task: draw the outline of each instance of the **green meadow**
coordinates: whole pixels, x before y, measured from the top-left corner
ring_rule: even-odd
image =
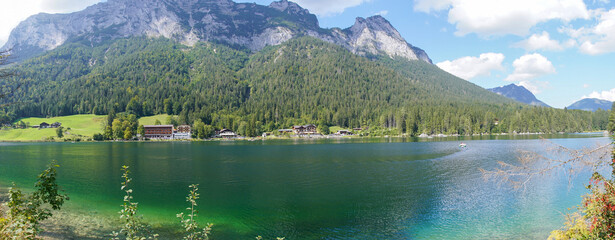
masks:
[[[23,118],[16,121],[16,122],[23,121],[29,126],[25,129],[4,129],[0,130],[0,141],[45,141],[52,137],[56,138],[56,128],[41,129],[31,128],[32,125],[38,125],[43,122],[49,123],[60,122],[68,134],[65,134],[64,138],[79,137],[91,138],[94,134],[102,132],[104,122],[107,116],[105,115],[98,115],[89,114],[85,115],[75,115],[58,117],[44,118],[30,117],[32,118]],[[159,115],[144,117],[139,119],[139,125],[153,125],[157,119],[162,123],[166,122],[168,115],[164,114],[163,115]]]

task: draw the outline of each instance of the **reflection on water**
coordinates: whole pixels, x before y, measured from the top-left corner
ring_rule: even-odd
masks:
[[[544,148],[536,136],[516,136],[497,136],[441,142],[430,139],[358,139],[299,141],[289,140],[248,142],[142,143],[8,143],[0,143],[0,183],[14,182],[21,186],[31,186],[36,176],[51,159],[61,163],[60,183],[70,195],[69,209],[76,212],[94,213],[98,216],[115,217],[121,203],[120,178],[122,165],[130,165],[133,172],[135,197],[145,218],[159,227],[177,227],[175,214],[185,209],[188,184],[200,183],[201,194],[200,209],[203,222],[215,222],[213,236],[217,239],[248,239],[258,235],[270,237],[285,236],[290,239],[511,239],[546,238],[549,232],[560,227],[564,219],[562,212],[580,202],[589,173],[581,173],[569,189],[566,176],[558,174],[534,180],[524,192],[513,191],[482,180],[478,168],[493,169],[499,161],[514,162],[519,149],[540,151]],[[551,141],[572,148],[608,143],[610,139],[588,135],[562,135]],[[469,148],[459,149],[459,141],[465,141]]]

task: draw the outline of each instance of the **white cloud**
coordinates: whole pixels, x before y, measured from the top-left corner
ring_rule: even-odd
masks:
[[[609,12],[598,11],[598,23],[594,26],[590,28],[568,29],[567,31],[571,36],[579,38],[581,43],[580,50],[583,53],[593,55],[597,55],[606,53],[615,52],[615,9],[611,9]]]
[[[452,5],[453,1],[454,0],[415,0],[415,5],[414,7],[415,11],[420,11],[429,13],[432,11],[439,11],[447,9]]]
[[[435,64],[440,68],[450,73],[463,79],[468,80],[480,76],[486,76],[490,75],[491,71],[496,70],[504,70],[502,63],[505,57],[502,53],[485,53],[477,57],[473,57],[469,56],[460,58],[452,61],[446,61]]]
[[[30,16],[41,12],[54,13],[64,13],[77,11],[83,9],[88,6],[98,2],[104,1],[106,0],[21,0],[17,1],[7,0],[2,0],[0,3],[0,12],[2,16],[2,21],[0,21],[0,47],[7,41],[11,31],[15,27],[22,21]]]
[[[298,3],[298,4],[307,9],[311,12],[320,16],[328,16],[338,14],[344,12],[348,8],[358,6],[364,3],[372,1],[370,0],[295,0],[294,2]]]
[[[573,47],[576,45],[576,41],[573,38],[561,44],[558,40],[551,39],[549,33],[543,30],[542,34],[534,34],[527,39],[514,44],[515,47],[523,48],[528,51],[544,50],[553,51],[561,51],[567,48]]]
[[[505,79],[505,81],[519,82],[528,81],[544,75],[551,74],[556,72],[555,68],[551,62],[545,57],[539,54],[535,53],[525,55],[517,59],[513,62],[514,72]]]
[[[462,36],[471,33],[476,33],[482,36],[503,35],[510,34],[523,36],[527,35],[532,27],[539,23],[546,22],[552,20],[560,20],[566,22],[581,18],[586,19],[590,16],[586,6],[583,0],[543,0],[539,1],[533,0],[444,0],[429,1],[431,0],[416,0],[414,10],[426,12],[448,10],[448,22],[456,25],[457,29],[456,34]]]
[[[373,15],[379,15],[384,17],[384,16],[388,15],[389,11],[388,13],[388,10],[384,10],[377,12],[371,15],[375,16]]]
[[[600,92],[595,91],[590,94],[587,96],[583,96],[583,98],[594,98],[606,100],[611,101],[615,101],[615,88],[608,91],[604,91]]]
[[[542,92],[542,90],[548,87],[550,83],[546,81],[522,81],[517,85],[525,87],[528,90],[534,94],[538,94]]]

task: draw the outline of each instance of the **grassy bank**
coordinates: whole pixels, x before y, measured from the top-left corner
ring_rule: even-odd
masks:
[[[23,121],[29,126],[34,125],[38,125],[43,122],[51,123],[58,122],[62,123],[62,127],[64,127],[65,131],[71,133],[69,135],[90,137],[97,133],[101,132],[101,126],[106,116],[101,116],[89,114],[90,115],[76,115],[47,118],[26,118],[20,119],[16,122]],[[41,129],[29,128],[24,129],[6,129],[0,130],[0,141],[43,141],[51,137],[56,136],[56,128]]]
[[[38,125],[43,122],[49,123],[60,122],[68,134],[65,134],[65,138],[71,138],[75,137],[80,138],[91,138],[94,134],[102,132],[103,125],[107,116],[103,115],[98,115],[89,114],[85,115],[74,115],[58,117],[44,118],[30,117],[32,118],[23,118],[16,121],[17,122],[24,121],[29,127],[25,129],[4,129],[0,130],[0,141],[30,142],[39,141],[47,141],[53,137],[57,140],[56,128],[40,129],[31,128],[32,125]],[[162,123],[166,122],[168,115],[165,114],[161,115],[157,115],[139,118],[139,125],[153,125],[158,120]]]

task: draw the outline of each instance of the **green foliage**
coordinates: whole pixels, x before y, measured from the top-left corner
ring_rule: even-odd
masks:
[[[363,127],[378,127],[397,134],[482,134],[510,132],[577,132],[607,129],[608,111],[589,112],[533,107],[518,103],[490,92],[424,62],[385,58],[372,60],[352,54],[343,48],[314,38],[301,37],[277,46],[268,47],[255,54],[214,43],[199,43],[190,48],[166,39],[136,38],[114,40],[95,46],[83,43],[67,44],[18,66],[21,73],[20,80],[29,81],[24,87],[15,93],[13,99],[25,103],[12,106],[5,112],[14,116],[53,116],[86,113],[108,114],[126,111],[137,116],[160,114],[176,115],[169,124],[192,124],[198,120],[217,129],[227,128],[246,136],[253,136],[298,124],[319,123],[346,128]],[[113,138],[123,138],[125,129],[117,130]],[[105,136],[114,131],[105,128]],[[283,20],[277,24],[285,25]]]
[[[145,129],[143,125],[139,125],[139,127],[137,129],[137,134],[142,138],[144,138],[145,134]]]
[[[38,180],[35,185],[36,190],[30,195],[24,193],[16,187],[9,188],[9,201],[5,204],[8,208],[8,213],[5,219],[0,221],[0,239],[37,239],[37,235],[40,231],[39,226],[40,222],[52,216],[52,210],[60,210],[65,201],[68,200],[67,195],[60,193],[62,192],[57,184],[57,169],[59,165],[52,163],[38,176]]]
[[[198,184],[194,184],[189,186],[190,189],[188,197],[187,196],[186,201],[190,203],[190,207],[186,208],[189,212],[187,214],[181,213],[177,214],[177,216],[180,220],[183,226],[185,231],[185,235],[182,239],[189,240],[207,240],[210,232],[213,225],[208,223],[206,227],[202,229],[200,229],[197,221],[196,220],[198,212],[195,207],[198,206],[196,202],[199,198],[198,189]]]
[[[610,133],[615,133],[615,103],[613,103],[613,104],[610,115],[608,120],[608,124],[607,129]]]
[[[574,213],[574,214],[567,216],[567,221],[565,224],[565,230],[558,230],[552,231],[548,239],[549,240],[570,240],[585,239],[589,239],[590,232],[588,224],[586,220],[583,216],[578,213]]]
[[[320,123],[317,128],[317,131],[322,134],[325,135],[331,134],[330,133],[330,131],[329,126],[323,123]]]
[[[155,123],[153,124],[156,125],[161,125],[163,124],[159,121],[161,120],[156,119]]]
[[[122,229],[118,232],[113,232],[112,235],[114,240],[124,239],[129,240],[135,240],[156,239],[158,235],[150,233],[147,225],[142,222],[141,216],[137,216],[138,210],[138,202],[132,202],[133,198],[132,194],[133,190],[129,188],[129,184],[133,180],[129,177],[130,171],[128,166],[123,166],[122,169],[123,172],[122,177],[123,180],[121,190],[125,192],[125,195],[123,201],[122,209],[119,213],[122,224]]]
[[[122,113],[118,114],[114,114],[108,116],[107,122],[111,121],[111,125],[103,126],[104,131],[103,134],[106,139],[118,139],[131,140],[137,133],[139,126],[139,122],[135,114],[131,114]],[[111,120],[112,116],[114,118]],[[144,135],[144,128],[143,133]]]
[[[56,130],[56,134],[58,138],[63,138],[64,136],[64,127],[58,127]]]
[[[595,172],[590,180],[590,185],[586,187],[592,191],[583,198],[583,203],[580,209],[583,215],[578,214],[569,217],[564,230],[557,230],[552,232],[549,239],[615,239],[615,152],[614,150],[611,165],[612,171],[612,178],[608,179],[597,172]]]
[[[169,125],[178,126],[179,124],[178,119],[175,117],[170,115],[168,116],[167,117],[167,118],[165,122],[165,124]]]
[[[200,119],[196,119],[194,123],[192,129],[193,136],[194,138],[203,139],[211,137],[215,133],[215,129],[210,125],[207,125],[203,123]]]
[[[103,134],[99,133],[93,135],[93,140],[97,141],[101,141],[105,140],[105,138]]]

